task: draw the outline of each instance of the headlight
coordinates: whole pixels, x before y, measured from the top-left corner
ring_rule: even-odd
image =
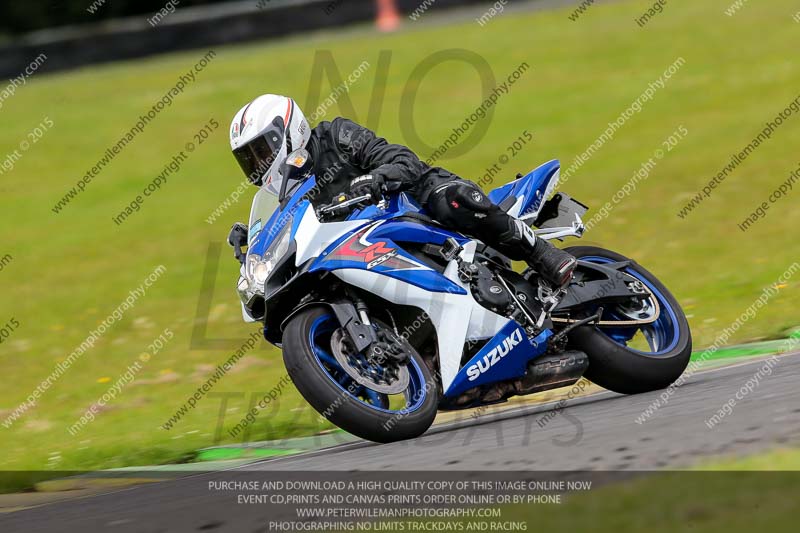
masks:
[[[258,256],[254,254],[248,254],[246,265],[246,276],[250,283],[252,290],[257,293],[263,295],[264,285],[269,276],[283,255],[287,252],[290,242],[290,231],[291,223],[287,223],[276,240],[270,247],[263,256]]]
[[[273,257],[273,267],[277,262],[288,250],[290,243],[290,230],[291,224],[287,223],[286,227],[282,232],[283,234],[276,239],[276,241],[264,257]]]
[[[261,258],[252,255],[248,257],[248,276],[256,285],[258,287],[264,284],[273,267],[272,261],[266,261]]]

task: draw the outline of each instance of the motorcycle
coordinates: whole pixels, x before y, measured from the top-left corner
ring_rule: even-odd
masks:
[[[286,371],[304,398],[327,420],[358,437],[383,443],[418,437],[432,425],[437,411],[474,408],[506,401],[509,397],[571,386],[583,377],[611,391],[630,395],[665,388],[675,381],[688,365],[692,344],[688,322],[677,300],[654,275],[630,258],[599,247],[579,246],[565,248],[579,260],[572,280],[565,288],[550,287],[531,269],[516,273],[509,259],[483,243],[437,224],[411,197],[401,191],[375,205],[368,196],[337,195],[330,204],[319,205],[317,179],[311,174],[309,153],[302,150],[291,153],[283,167],[284,181],[277,197],[260,188],[254,198],[248,227],[237,223],[228,238],[241,265],[238,287],[244,321],[262,323],[265,340],[282,349]],[[532,226],[539,239],[581,238],[585,229],[581,217],[589,208],[562,192],[554,193],[559,177],[559,161],[553,160],[488,193],[492,202]]]

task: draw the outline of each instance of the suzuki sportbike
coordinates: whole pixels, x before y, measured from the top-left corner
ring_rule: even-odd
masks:
[[[692,346],[690,330],[683,310],[666,287],[636,261],[600,247],[580,246],[565,248],[579,260],[572,281],[564,288],[549,287],[531,268],[518,273],[508,258],[479,241],[439,225],[406,193],[393,194],[376,205],[367,197],[336,196],[330,204],[320,205],[307,151],[292,153],[283,168],[282,190],[277,197],[262,189],[255,194],[248,226],[234,225],[229,240],[242,267],[238,287],[245,321],[262,324],[265,339],[282,349],[286,370],[304,399],[333,424],[359,437],[382,443],[418,437],[430,427],[438,410],[468,409],[502,402],[515,395],[526,395],[575,384],[581,377],[612,391],[629,395],[665,388],[680,376],[688,364]],[[554,193],[559,177],[559,162],[553,160],[488,193],[491,200],[510,214],[530,224],[539,239],[582,237],[585,227],[581,218],[588,208],[565,193]]]

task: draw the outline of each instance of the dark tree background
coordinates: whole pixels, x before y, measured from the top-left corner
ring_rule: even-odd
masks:
[[[163,8],[168,0],[104,0],[68,0],[1,0],[0,5],[0,34],[13,35],[27,32],[38,29],[75,24],[87,23],[125,16],[151,14]],[[229,2],[237,0],[181,0],[176,5],[178,9],[195,5]],[[94,2],[97,7],[93,14],[87,10]]]

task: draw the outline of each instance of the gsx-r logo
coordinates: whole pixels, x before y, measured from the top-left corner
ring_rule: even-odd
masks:
[[[522,341],[522,332],[520,328],[517,328],[497,346],[493,349],[481,359],[467,369],[467,373],[469,381],[473,381],[500,361],[504,357],[516,346]]]

